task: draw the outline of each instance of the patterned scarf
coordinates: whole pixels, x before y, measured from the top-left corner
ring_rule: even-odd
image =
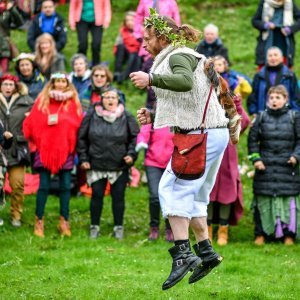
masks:
[[[98,116],[103,118],[103,119],[109,123],[111,123],[115,122],[115,120],[123,115],[124,111],[124,105],[120,103],[115,111],[109,111],[104,109],[102,105],[96,105],[95,108],[96,113]]]

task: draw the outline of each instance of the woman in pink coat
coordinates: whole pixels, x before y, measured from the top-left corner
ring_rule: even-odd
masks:
[[[236,225],[243,213],[243,203],[242,186],[238,168],[238,155],[236,146],[229,143],[224,153],[222,162],[218,172],[214,187],[210,195],[210,203],[208,206],[208,215],[207,219],[208,225],[209,237],[211,241],[213,232],[212,223],[216,223],[219,224],[217,243],[222,246],[227,244],[228,238],[228,224],[232,225]],[[249,117],[242,106],[241,100],[237,98],[235,101],[238,113],[242,116],[242,132],[247,128],[250,123]]]
[[[162,15],[170,17],[175,20],[176,24],[179,26],[181,23],[180,17],[179,10],[176,0],[140,0],[136,12],[134,34],[137,39],[143,39],[143,28],[144,18],[149,16],[150,12],[149,13],[149,8],[155,8],[158,13]],[[145,50],[141,47],[139,54],[139,56],[143,57],[148,54]]]
[[[140,132],[137,138],[136,152],[140,151],[142,149],[146,149],[144,164],[145,166],[149,190],[150,196],[149,200],[150,222],[150,233],[148,239],[152,241],[158,239],[159,233],[160,210],[160,206],[158,194],[158,188],[161,177],[169,161],[173,151],[174,146],[172,140],[173,135],[168,127],[157,129],[153,129],[152,124],[141,126]],[[166,241],[173,242],[173,236],[170,225],[166,218],[166,224],[165,237]]]
[[[101,47],[103,28],[107,28],[109,26],[111,19],[111,5],[110,0],[70,0],[69,17],[69,25],[71,29],[77,31],[78,41],[78,53],[87,54],[88,44],[88,33],[90,30],[92,37],[92,66],[96,65],[100,63],[100,57]]]

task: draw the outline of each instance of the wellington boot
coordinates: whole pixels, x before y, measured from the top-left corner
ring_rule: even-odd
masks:
[[[294,239],[291,237],[288,236],[284,238],[284,245],[294,245]]]
[[[258,235],[255,239],[255,242],[254,240],[255,245],[261,246],[265,244],[265,237],[261,235],[259,237]]]
[[[210,273],[212,269],[219,265],[222,261],[223,259],[224,258],[214,251],[209,240],[209,239],[197,243],[193,247],[198,257],[200,257],[202,261],[202,264],[197,267],[192,274],[189,279],[189,284],[194,283],[201,279]]]
[[[208,236],[211,243],[212,245],[213,239],[213,229],[212,225],[209,225],[208,228]]]
[[[219,225],[218,233],[217,234],[218,236],[217,243],[219,246],[223,246],[227,245],[228,241],[228,225],[226,226]]]
[[[44,219],[38,219],[37,215],[36,218],[34,229],[34,235],[35,235],[41,238],[44,238]]]
[[[71,235],[71,231],[69,223],[67,220],[65,220],[63,216],[60,216],[60,221],[58,227],[59,230],[62,236],[65,236],[70,237]]]
[[[167,280],[163,283],[162,288],[164,290],[171,288],[181,280],[183,279],[186,274],[190,271],[192,271],[201,264],[201,259],[193,254],[190,248],[189,242],[180,245],[176,245],[168,250],[173,259],[172,267],[171,272]]]

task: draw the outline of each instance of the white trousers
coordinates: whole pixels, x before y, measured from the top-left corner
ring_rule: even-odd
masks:
[[[221,128],[217,129],[208,129],[207,146],[206,166],[204,175],[200,178],[195,180],[185,180],[177,178],[174,174],[171,168],[171,159],[160,181],[159,188],[159,198],[163,216],[165,218],[172,216],[176,216],[185,217],[189,219],[196,217],[202,217],[207,216],[207,206],[209,202],[209,196],[213,188],[216,178],[224,153],[229,141],[229,133],[227,128]],[[199,131],[193,131],[193,134],[201,132]]]

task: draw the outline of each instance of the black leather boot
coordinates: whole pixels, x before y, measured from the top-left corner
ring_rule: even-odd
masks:
[[[223,259],[224,258],[214,251],[209,240],[209,239],[197,243],[193,247],[197,256],[201,258],[202,262],[202,264],[195,269],[193,273],[190,277],[189,280],[189,284],[194,283],[209,274],[210,271],[221,263]]]
[[[183,244],[175,246],[169,249],[169,252],[173,259],[172,267],[171,272],[167,280],[163,283],[162,288],[164,290],[169,289],[183,279],[186,274],[190,271],[192,271],[201,264],[201,259],[192,253],[189,242]]]

